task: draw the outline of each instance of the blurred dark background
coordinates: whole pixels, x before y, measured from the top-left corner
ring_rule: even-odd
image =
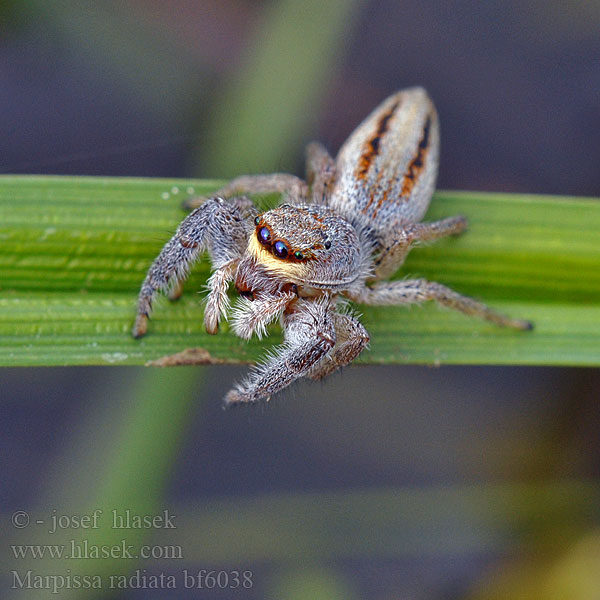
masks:
[[[0,439],[2,470],[0,502],[4,531],[14,510],[80,512],[110,498],[119,506],[137,506],[136,493],[152,497],[155,513],[167,509],[179,515],[178,530],[169,543],[182,545],[185,560],[127,565],[154,573],[180,573],[182,569],[252,570],[253,588],[235,591],[236,597],[292,599],[349,598],[484,598],[600,598],[600,403],[600,373],[592,369],[460,367],[353,367],[320,385],[301,383],[272,403],[247,411],[221,412],[220,397],[246,368],[204,367],[155,372],[130,368],[7,369],[2,372]],[[424,85],[435,100],[443,127],[439,188],[599,196],[600,185],[600,4],[530,0],[494,3],[365,1],[127,0],[100,3],[33,0],[0,4],[0,172],[11,173],[225,178],[247,172],[285,170],[302,174],[304,144],[318,138],[333,152],[377,103],[399,88]],[[232,590],[184,590],[129,589],[117,598],[230,598]],[[133,444],[147,419],[143,390],[165,390],[153,401],[164,413],[163,425]],[[11,587],[10,569],[24,567],[7,553],[2,578]],[[65,564],[39,561],[33,568],[51,574]],[[124,568],[103,562],[104,575]],[[91,597],[91,591],[70,591],[74,597]],[[29,597],[10,589],[6,597]],[[46,534],[34,543],[54,543]]]

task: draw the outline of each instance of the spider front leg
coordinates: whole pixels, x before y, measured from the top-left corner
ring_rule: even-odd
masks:
[[[268,400],[271,395],[281,390],[297,379],[306,375],[331,349],[335,343],[335,329],[332,314],[333,306],[329,298],[318,300],[298,300],[291,311],[283,316],[284,344],[263,363],[254,368],[248,378],[228,393],[225,398],[225,405],[255,402],[262,399]]]
[[[227,300],[222,289],[227,286],[233,265],[243,254],[247,240],[247,227],[245,219],[254,215],[252,202],[246,198],[238,198],[230,203],[217,196],[208,200],[184,219],[171,239],[164,247],[151,266],[143,283],[139,294],[136,320],[131,334],[137,338],[145,335],[154,297],[157,291],[170,288],[181,291],[181,282],[187,275],[190,268],[204,250],[209,252],[215,272],[209,283],[210,291],[205,321],[210,332],[214,333],[218,324],[218,316]]]
[[[451,235],[457,235],[464,232],[467,228],[467,221],[464,216],[459,215],[432,222],[417,223],[404,225],[387,240],[383,242],[383,248],[374,264],[376,278],[383,279],[393,274],[403,263],[415,243],[433,241]]]
[[[479,317],[501,326],[521,330],[528,330],[534,327],[530,321],[511,318],[495,311],[486,305],[472,298],[462,295],[439,283],[423,279],[383,282],[365,288],[360,292],[352,295],[351,299],[355,301],[373,305],[395,305],[419,303],[433,299],[443,306],[457,310],[466,314]]]
[[[316,365],[311,370],[306,376],[312,379],[322,379],[329,375],[341,367],[351,363],[362,351],[367,345],[369,341],[369,334],[362,324],[354,317],[344,314],[334,313],[333,316],[336,335],[336,343],[333,349]]]

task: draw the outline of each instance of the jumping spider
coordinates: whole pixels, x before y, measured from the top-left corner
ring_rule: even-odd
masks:
[[[439,129],[436,109],[423,88],[411,88],[393,94],[372,112],[347,140],[334,160],[318,142],[307,146],[307,181],[288,174],[244,176],[235,179],[210,198],[194,198],[187,204],[192,210],[151,266],[141,288],[133,334],[136,338],[145,334],[153,296],[171,285],[171,297],[176,297],[192,263],[207,249],[214,271],[208,281],[208,294],[204,318],[206,330],[215,335],[221,317],[227,318],[230,308],[227,290],[233,280],[240,296],[231,312],[233,331],[243,339],[265,335],[267,325],[279,316],[284,332],[284,343],[225,396],[225,405],[265,400],[300,377],[320,379],[354,360],[368,344],[369,334],[348,308],[346,300],[373,305],[398,305],[434,300],[445,306],[489,320],[498,325],[523,330],[533,327],[528,321],[509,318],[438,283],[420,279],[381,281],[399,269],[413,245],[464,232],[468,223],[462,215],[421,224],[434,190],[439,157]],[[285,203],[261,214],[243,193],[265,194],[276,192],[284,194]]]

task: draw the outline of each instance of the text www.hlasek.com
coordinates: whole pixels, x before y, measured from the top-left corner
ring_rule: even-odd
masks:
[[[95,544],[84,537],[74,537],[70,539],[61,538],[62,543],[48,544],[10,544],[13,558],[24,565],[29,562],[45,561],[43,573],[30,565],[9,571],[12,582],[11,589],[25,589],[48,590],[53,594],[58,594],[61,590],[82,589],[171,589],[179,587],[187,589],[248,589],[254,586],[252,571],[241,569],[203,569],[195,570],[170,568],[166,572],[142,568],[131,571],[120,562],[131,560],[166,560],[181,564],[184,553],[181,545],[142,545],[129,543],[125,537],[111,544]],[[157,514],[138,514],[131,510],[107,509],[98,508],[90,512],[82,513],[64,513],[54,508],[45,514],[33,516],[23,510],[14,511],[11,518],[13,529],[38,528],[39,535],[52,535],[73,530],[92,531],[98,529],[123,530],[122,535],[127,536],[130,530],[177,530],[176,516],[166,509]],[[68,563],[71,568],[60,569],[60,560],[79,561],[80,568]],[[56,573],[47,573],[47,567],[55,563]],[[117,571],[110,573],[111,568]]]
[[[126,543],[125,539],[114,545],[104,545],[90,544],[86,539],[79,541],[72,539],[65,544],[48,544],[10,545],[15,559],[23,559],[27,558],[36,559],[107,559],[184,559],[181,545],[142,545],[136,550],[134,545]]]

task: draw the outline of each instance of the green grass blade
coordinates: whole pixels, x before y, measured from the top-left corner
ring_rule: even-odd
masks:
[[[190,194],[205,194],[220,184],[215,181],[62,177],[0,176],[0,365],[31,365],[138,364],[191,347],[205,348],[215,360],[235,362],[256,360],[267,346],[282,339],[277,326],[268,342],[243,342],[224,327],[217,337],[203,332],[201,298],[195,292],[201,290],[208,273],[207,261],[199,262],[186,286],[187,292],[178,303],[158,302],[148,335],[141,340],[130,339],[137,293],[147,268],[184,215],[179,203]],[[360,307],[372,338],[371,349],[362,355],[361,362],[380,363],[599,365],[600,355],[600,202],[584,199],[463,192],[438,192],[427,219],[463,213],[470,219],[470,230],[463,236],[414,250],[397,277],[423,276],[479,298],[510,315],[534,320],[537,328],[532,332],[513,332],[431,305],[416,307]]]

